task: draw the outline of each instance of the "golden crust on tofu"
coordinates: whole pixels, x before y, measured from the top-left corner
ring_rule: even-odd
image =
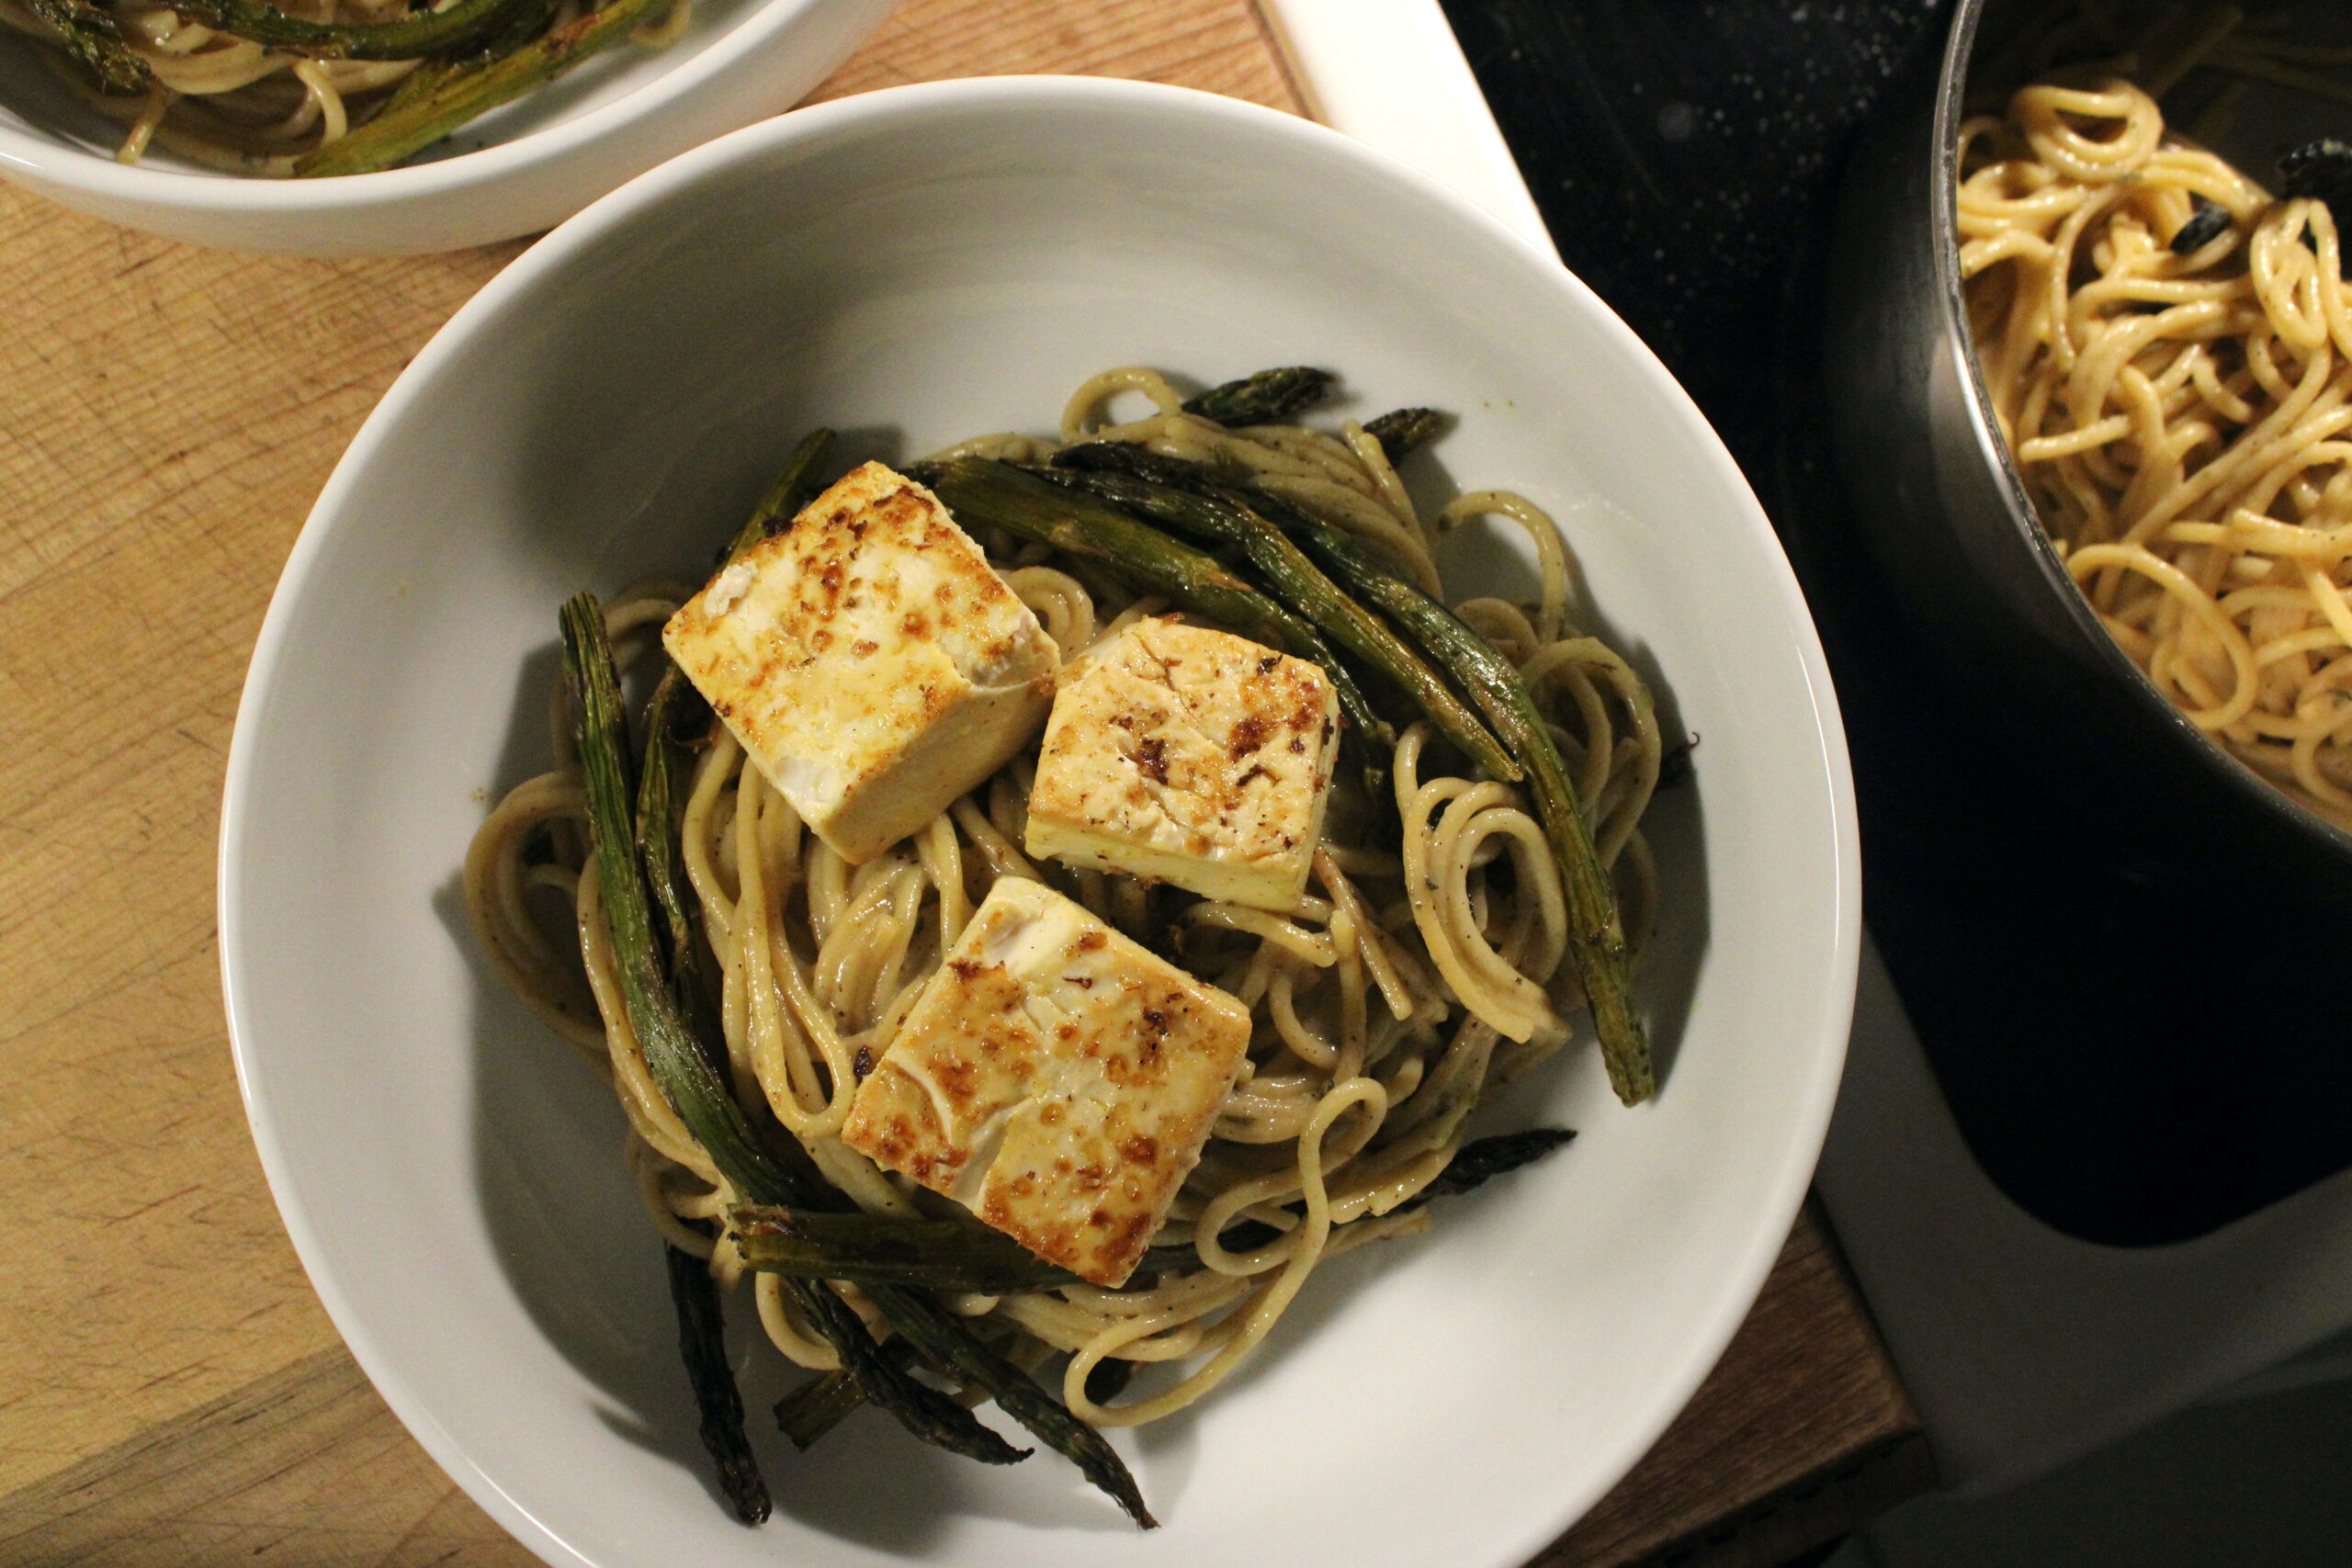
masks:
[[[1049,705],[1058,649],[928,489],[871,461],[831,487],[800,513],[788,531],[758,543],[678,610],[663,630],[664,646],[767,777],[822,840],[850,862],[864,862],[923,825],[1000,767],[1034,736]]]
[[[856,1094],[842,1138],[878,1163],[956,1200],[1035,1253],[1102,1287],[1119,1287],[1132,1272],[1199,1155],[1242,1064],[1252,1025],[1237,999],[1169,964],[1041,883],[1000,878]]]
[[[1235,636],[1163,618],[1140,620],[1094,656],[1055,699],[1028,806],[1026,850],[1076,865],[1165,881],[1211,897],[1287,912],[1303,894],[1328,801],[1338,729],[1336,694],[1321,668]]]

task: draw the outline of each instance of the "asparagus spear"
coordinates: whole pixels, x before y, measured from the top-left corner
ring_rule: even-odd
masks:
[[[986,1393],[1035,1436],[1073,1461],[1094,1485],[1109,1494],[1142,1529],[1158,1528],[1126,1467],[1101,1433],[1079,1419],[1027,1373],[973,1336],[967,1325],[926,1296],[897,1286],[874,1286],[867,1292],[917,1352],[946,1373]]]
[[[1527,773],[1530,789],[1559,872],[1570,918],[1569,948],[1591,1010],[1612,1089],[1627,1106],[1650,1099],[1657,1089],[1649,1044],[1631,998],[1630,958],[1611,887],[1556,747],[1520,672],[1487,641],[1440,603],[1385,568],[1365,546],[1338,529],[1267,498],[1266,514],[1302,541],[1331,573],[1422,643],[1433,660],[1452,671]]]
[[[717,1289],[705,1262],[665,1244],[671,1292],[678,1320],[681,1348],[701,1417],[700,1436],[717,1468],[719,1483],[740,1520],[747,1525],[763,1522],[771,1513],[771,1498],[744,1432],[742,1402],[729,1366],[723,1337],[723,1312]]]
[[[1362,428],[1378,441],[1391,465],[1433,440],[1442,430],[1446,417],[1437,411],[1425,408],[1404,408],[1375,417]]]
[[[445,10],[416,10],[396,20],[379,24],[338,24],[315,22],[293,17],[261,0],[169,0],[172,8],[234,37],[316,58],[390,61],[452,52],[488,37],[513,13],[532,0],[458,0]]]
[[[836,1371],[810,1379],[778,1401],[775,1412],[780,1429],[804,1452],[858,1407],[861,1401],[854,1378]],[[1111,1358],[1099,1363],[1087,1381],[1087,1396],[1100,1403],[1114,1398],[1128,1384],[1136,1368],[1136,1363]],[[915,1359],[910,1343],[895,1337],[881,1347],[881,1354],[898,1357],[904,1365]]]
[[[629,1019],[643,1047],[650,1069],[688,1129],[741,1192],[759,1201],[788,1201],[799,1185],[752,1130],[675,1003],[655,943],[646,883],[635,851],[627,726],[600,608],[593,595],[583,593],[565,604],[561,613],[566,673],[580,716],[582,764],[589,807],[590,829]]]
[[[578,62],[621,41],[639,27],[658,20],[674,0],[613,0],[602,9],[588,13],[501,58],[452,73],[396,112],[387,111],[337,141],[321,147],[296,161],[297,177],[321,177],[374,172],[392,166],[490,109],[515,98],[560,76]]]
[[[644,760],[638,795],[634,838],[654,902],[658,940],[666,936],[670,974],[697,1040],[707,1042],[718,1037],[717,1020],[709,1009],[718,978],[708,971],[704,944],[697,940],[699,922],[678,855],[678,795],[673,733],[690,713],[704,705],[684,673],[673,664],[666,667],[648,705]]]
[[[781,1430],[804,1452],[865,1402],[854,1379],[846,1372],[835,1370],[807,1381],[777,1401],[774,1412]],[[902,1368],[911,1366],[915,1359],[910,1344],[896,1337],[877,1348],[880,1355]]]
[[[1207,389],[1182,402],[1182,411],[1229,426],[1278,423],[1317,401],[1338,378],[1330,372],[1304,366],[1268,369]]]
[[[798,443],[762,499],[729,547],[729,560],[763,538],[782,534],[820,489],[817,478],[830,456],[836,440],[832,430],[819,426]]]
[[[427,100],[455,78],[513,53],[546,30],[557,0],[530,0],[508,13],[503,25],[473,47],[424,61],[397,85],[392,95],[376,110],[378,118],[406,113],[414,104]]]
[[[778,1401],[774,1411],[779,1428],[804,1452],[865,1402],[853,1378],[844,1371],[833,1371],[808,1380]],[[905,1346],[905,1341],[894,1338],[882,1348],[886,1351]]]
[[[998,1293],[1072,1282],[1076,1276],[1035,1256],[1001,1234],[966,1221],[892,1219],[855,1213],[826,1213],[769,1206],[743,1205],[731,1212],[730,1226],[748,1268],[786,1276]]]
[[[391,95],[378,110],[375,118],[381,118],[404,114],[415,104],[428,99],[469,66],[459,58],[448,57],[423,62],[399,82]],[[498,51],[493,47],[484,51],[493,57],[512,51]]]
[[[1073,555],[1091,558],[1130,581],[1273,645],[1286,645],[1303,656],[1321,640],[1311,626],[1259,592],[1208,555],[1171,540],[1115,507],[1065,490],[1004,462],[967,457],[938,466],[929,484],[960,522],[998,527]]]
[[[662,969],[653,935],[649,897],[631,834],[628,737],[601,612],[593,595],[582,593],[565,604],[561,615],[567,678],[580,714],[580,752],[589,807],[590,840],[596,858],[628,1012],[652,1074],[682,1120],[739,1193],[757,1202],[829,1207],[824,1185],[810,1173],[786,1164],[756,1135],[681,1012]],[[789,1280],[786,1288],[836,1349],[867,1397],[888,1410],[918,1437],[987,1462],[1009,1462],[1023,1456],[954,1402],[879,1361],[863,1325],[832,1291],[812,1280]]]
[[[27,0],[30,10],[58,32],[60,42],[68,54],[90,73],[104,92],[127,93],[144,90],[153,79],[145,62],[124,43],[113,16],[89,0]]]
[[[929,1443],[985,1463],[1009,1464],[1028,1458],[1031,1450],[1017,1449],[980,1423],[957,1401],[910,1376],[908,1359],[887,1354],[867,1334],[861,1319],[835,1292],[816,1281],[794,1280],[785,1282],[819,1329],[841,1352],[842,1363],[863,1397],[893,1414],[908,1430]],[[924,1298],[910,1293],[886,1303],[881,1293],[887,1287],[876,1286],[867,1292],[897,1328],[905,1320],[921,1320],[928,1329],[933,1313],[947,1321],[944,1338],[967,1340],[977,1350],[981,1348],[962,1321],[949,1316]],[[911,1310],[907,1302],[919,1302],[927,1312]]]
[[[902,1285],[876,1282],[864,1286],[867,1297],[919,1356],[945,1375],[986,1393],[1031,1433],[1077,1465],[1089,1481],[1110,1496],[1144,1529],[1157,1528],[1125,1464],[1097,1430],[1080,1420],[1028,1374],[975,1337],[968,1325],[922,1292]],[[934,1413],[944,1421],[952,1414],[971,1421],[964,1408],[908,1377],[857,1331],[857,1321],[837,1296],[809,1281],[787,1280],[787,1288],[797,1286],[814,1293],[819,1326],[859,1344],[855,1363],[844,1353],[844,1363],[865,1396],[888,1404],[879,1389],[888,1389],[893,1379],[904,1385],[903,1399],[927,1395],[947,1409]],[[1025,1457],[1025,1451],[1007,1449],[1008,1458]]]
[[[1135,587],[1161,595],[1238,631],[1319,664],[1331,678],[1343,710],[1366,737],[1393,747],[1394,728],[1377,715],[1353,677],[1312,624],[1262,594],[1212,557],[1177,541],[1107,502],[1050,483],[1009,464],[983,458],[961,458],[926,470],[929,485],[959,520],[970,525],[1000,525],[1013,534],[1097,562]]]
[[[1572,1141],[1576,1134],[1568,1129],[1540,1127],[1474,1140],[1459,1148],[1443,1171],[1424,1188],[1416,1201],[1468,1192],[1494,1178],[1530,1164]]]
[[[1237,546],[1273,595],[1313,621],[1329,637],[1393,681],[1453,744],[1492,778],[1516,783],[1522,773],[1482,723],[1429,665],[1380,620],[1338,587],[1283,534],[1253,509],[1239,492],[1217,490],[1205,494],[1179,490],[1166,480],[1161,466],[1177,462],[1131,444],[1100,441],[1065,449],[1054,461],[1073,472],[1070,481],[1150,521],[1197,539]]]

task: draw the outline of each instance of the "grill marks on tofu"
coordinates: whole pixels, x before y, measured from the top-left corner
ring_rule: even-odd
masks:
[[[1057,695],[1029,804],[1026,848],[1073,864],[1170,882],[1206,896],[1283,911],[1292,908],[1304,888],[1328,798],[1337,737],[1336,697],[1321,669],[1242,638],[1163,618],[1140,621],[1088,662],[1083,673]]]
[[[956,663],[979,670],[1001,669],[1016,660],[1022,641],[1007,610],[1019,604],[978,548],[926,489],[876,463],[868,463],[831,488],[800,514],[782,539],[792,543],[777,553],[794,558],[798,587],[787,614],[774,625],[775,655],[803,668],[848,631],[853,657],[869,657],[883,647],[873,633],[894,634],[891,640],[940,638],[952,646]],[[909,571],[908,555],[920,558],[923,570]]]
[[[1238,1002],[1106,928],[1075,902],[1027,879],[1000,879],[856,1095],[842,1140],[880,1163],[967,1205],[986,1223],[1092,1282],[1114,1288],[1125,1282],[1194,1164],[1244,1058],[1251,1024]]]
[[[667,649],[768,778],[825,841],[852,862],[863,862],[921,827],[1002,764],[1035,735],[1048,708],[1058,649],[931,491],[878,463],[866,463],[816,498],[786,532],[758,542],[676,612],[662,634]]]

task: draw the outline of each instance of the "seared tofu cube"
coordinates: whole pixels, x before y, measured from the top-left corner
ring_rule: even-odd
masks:
[[[1164,881],[1210,897],[1273,910],[1289,911],[1304,891],[1328,804],[1338,731],[1336,694],[1320,667],[1231,635],[1161,618],[1140,620],[1099,652],[1055,698],[1029,803],[1025,843],[1028,852],[1080,866]]]
[[[760,768],[820,839],[853,863],[865,861],[922,827],[1032,740],[1050,705],[1058,651],[1037,620],[991,570],[982,551],[927,489],[878,463],[864,464],[802,510],[788,531],[756,544],[677,611],[663,630],[664,647]]]
[[[879,1164],[953,1199],[1032,1251],[1092,1282],[1115,1289],[1130,1276],[1194,1164],[1241,1066],[1252,1026],[1237,999],[1186,974],[1112,930],[1073,901],[1036,882],[1010,876],[997,882],[857,1092],[842,1137]]]

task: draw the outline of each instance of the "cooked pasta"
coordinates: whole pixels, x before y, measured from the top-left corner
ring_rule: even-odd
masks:
[[[879,1058],[991,885],[1001,877],[1039,878],[1240,1001],[1253,1021],[1248,1063],[1154,1243],[1162,1259],[1117,1290],[1081,1284],[950,1301],[1025,1368],[1063,1357],[1057,1387],[1070,1412],[1101,1427],[1148,1423],[1197,1401],[1260,1345],[1320,1263],[1366,1243],[1423,1229],[1432,1211],[1418,1201],[1458,1153],[1483,1090],[1568,1046],[1582,998],[1568,953],[1568,916],[1543,828],[1517,789],[1471,774],[1424,720],[1404,729],[1386,767],[1393,799],[1374,801],[1343,768],[1307,893],[1285,912],[1246,908],[1114,874],[1032,861],[1022,847],[1036,746],[877,858],[852,866],[815,836],[723,727],[712,725],[684,798],[681,852],[718,973],[728,1067],[740,1100],[773,1114],[835,1187],[872,1215],[931,1213],[933,1195],[878,1168],[840,1137],[865,1066]],[[1377,441],[1358,427],[1225,426],[1190,412],[1159,373],[1127,368],[1091,378],[1071,398],[1056,439],[993,434],[942,453],[1042,464],[1068,443],[1113,440],[1210,464],[1384,548],[1415,579],[1438,588],[1437,536],[1474,515],[1501,517],[1533,537],[1541,585],[1534,604],[1471,600],[1459,612],[1519,668],[1543,705],[1638,946],[1653,924],[1657,893],[1640,821],[1659,777],[1662,739],[1648,689],[1622,656],[1576,625],[1569,556],[1549,517],[1522,496],[1481,491],[1424,519]],[[630,1021],[584,827],[586,808],[559,698],[559,769],[511,790],[478,832],[466,863],[466,899],[485,952],[526,1004],[610,1080],[628,1118],[626,1157],[658,1228],[730,1286],[747,1270],[725,1217],[736,1196],[659,1089]],[[1163,606],[1121,590],[1096,564],[978,531],[994,566],[1071,663]],[[836,1368],[839,1357],[774,1274],[752,1281],[759,1321],[781,1354],[812,1371]],[[662,656],[651,636],[694,588],[656,582],[609,599],[605,623],[622,660]],[[1170,1369],[1131,1398],[1110,1366]],[[548,907],[566,910],[579,956],[539,924]],[[1110,403],[1140,394],[1151,413],[1109,422]]]
[[[2102,624],[2167,698],[2233,755],[2313,811],[2346,827],[2352,820],[2352,314],[2335,217],[2323,199],[2278,199],[2218,157],[2168,134],[2156,102],[2131,81],[2110,77],[2031,84],[2011,96],[2005,116],[1971,118],[1961,130],[1960,262],[1984,384],[2042,525]]]
[[[153,148],[219,172],[271,178],[364,172],[391,166],[478,115],[560,73],[607,41],[577,23],[601,7],[577,0],[0,0],[0,24],[39,42],[42,59],[59,80],[91,109],[124,126],[117,161],[138,164]],[[622,1],[602,7],[642,41],[657,48],[677,38],[690,17],[691,0]],[[404,57],[388,57],[387,32],[413,37],[419,47]],[[371,123],[374,129],[331,157],[325,152]],[[581,35],[548,47],[555,34],[566,28]],[[447,19],[439,31],[419,25]]]

